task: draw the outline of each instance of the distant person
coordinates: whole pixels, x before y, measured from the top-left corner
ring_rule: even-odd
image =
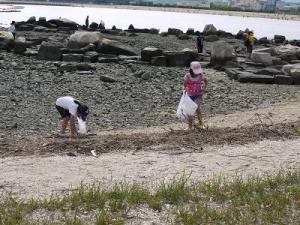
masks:
[[[190,65],[190,69],[188,73],[184,76],[184,89],[189,97],[198,105],[196,112],[199,124],[194,127],[200,128],[204,128],[202,118],[202,114],[200,106],[202,101],[203,95],[207,90],[208,82],[208,81],[202,68],[200,62],[196,61],[192,61]],[[189,116],[188,121],[189,129],[193,129],[193,124],[194,118]]]
[[[78,136],[78,132],[76,128],[75,121],[78,118],[82,119],[83,121],[87,121],[87,119],[89,112],[89,108],[85,105],[84,105],[77,100],[72,97],[68,96],[64,96],[59,98],[56,100],[56,108],[61,116],[62,120],[62,124],[59,136],[62,137],[66,136],[65,132],[68,125],[68,123],[70,123],[70,127],[71,137],[75,137]]]
[[[204,38],[201,34],[199,37],[198,35],[196,42],[198,53],[203,53],[204,42]]]
[[[249,31],[246,38],[245,42],[246,50],[246,59],[247,61],[251,59],[252,53],[256,39],[254,36],[254,35],[253,31]]]
[[[105,24],[103,20],[101,20],[99,24],[99,27],[97,27],[101,30],[104,30],[105,28]]]
[[[16,33],[15,22],[16,21],[12,21],[10,27],[8,28],[8,32],[11,32],[15,40]]]
[[[85,22],[86,29],[90,28],[89,27],[89,16],[87,16]]]

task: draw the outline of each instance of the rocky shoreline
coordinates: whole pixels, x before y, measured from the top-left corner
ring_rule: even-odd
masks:
[[[54,106],[55,99],[62,95],[72,95],[91,107],[90,127],[92,131],[108,129],[160,125],[177,121],[175,112],[182,90],[183,75],[188,71],[188,63],[193,60],[199,60],[205,68],[209,81],[209,89],[204,101],[204,109],[206,116],[218,113],[225,113],[267,106],[299,96],[300,86],[287,84],[298,84],[300,55],[299,46],[300,42],[296,40],[288,41],[282,36],[276,36],[274,43],[264,38],[258,40],[256,48],[261,50],[256,52],[252,62],[245,62],[243,39],[246,32],[242,31],[235,35],[217,30],[211,24],[201,32],[190,29],[186,32],[170,28],[168,32],[161,33],[156,29],[138,29],[131,26],[127,31],[116,28],[106,29],[93,22],[87,30],[70,20],[60,19],[47,21],[46,18],[36,19],[32,16],[27,22],[17,22],[17,39],[13,42],[6,31],[1,31],[0,52],[0,104],[2,115],[0,122],[0,133],[4,135],[9,134],[48,133],[57,130],[59,117]],[[198,34],[205,34],[205,50],[202,55],[195,52],[195,41]]]

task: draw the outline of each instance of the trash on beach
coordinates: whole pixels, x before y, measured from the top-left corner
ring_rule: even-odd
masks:
[[[92,155],[95,157],[97,156],[96,151],[97,150],[91,150]]]
[[[198,107],[198,105],[185,93],[187,92],[183,92],[183,94],[181,98],[180,102],[178,106],[176,114],[179,119],[183,121],[185,121],[187,120],[189,116],[194,116],[195,113]]]
[[[78,118],[78,133],[81,134],[86,134],[87,132],[87,125],[86,121],[81,120],[83,119]]]

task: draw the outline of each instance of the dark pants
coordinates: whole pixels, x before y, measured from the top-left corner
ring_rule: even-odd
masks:
[[[57,105],[56,104],[56,108],[61,116],[62,119],[66,117],[70,117],[71,115],[68,110],[65,109]]]

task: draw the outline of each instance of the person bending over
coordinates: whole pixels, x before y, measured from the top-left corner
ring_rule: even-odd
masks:
[[[83,121],[87,121],[87,119],[89,112],[89,108],[85,105],[84,105],[77,100],[72,97],[68,96],[64,96],[59,98],[56,100],[56,108],[61,116],[62,120],[62,124],[59,136],[66,136],[65,132],[68,125],[70,122],[70,127],[71,137],[75,137],[78,136],[78,132],[76,128],[75,121],[77,117],[83,120]]]

